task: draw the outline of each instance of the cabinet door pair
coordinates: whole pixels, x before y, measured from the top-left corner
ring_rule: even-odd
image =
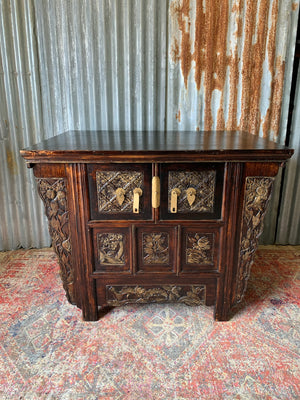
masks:
[[[154,220],[153,208],[159,208],[159,220],[192,220],[221,219],[221,212],[224,172],[224,163],[170,164],[164,163],[158,165],[158,174],[154,175],[155,167],[151,164],[92,164],[88,166],[88,175],[90,199],[91,219],[98,220]]]

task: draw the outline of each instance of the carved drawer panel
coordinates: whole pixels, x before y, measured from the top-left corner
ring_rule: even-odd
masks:
[[[136,269],[138,273],[142,273],[147,272],[152,273],[168,272],[172,273],[176,272],[176,259],[175,255],[176,243],[176,237],[177,227],[169,227],[163,226],[157,227],[153,226],[149,227],[138,227],[136,231],[137,261]]]
[[[116,228],[100,228],[94,229],[93,236],[95,267],[95,272],[112,273],[119,273],[121,272],[130,273],[130,259],[129,255],[130,247],[130,228],[118,227]]]
[[[197,172],[191,171],[187,172],[183,171],[169,171],[168,178],[168,212],[174,212],[175,210],[171,208],[171,204],[172,190],[176,188],[178,191],[177,208],[177,212],[181,213],[185,212],[193,213],[197,212],[206,213],[212,213],[214,210],[214,204],[216,181],[216,170],[206,170]],[[189,194],[189,189],[194,189],[190,195]],[[192,200],[188,200],[192,197]]]
[[[152,215],[152,210],[150,202],[150,196],[151,168],[151,164],[141,165],[121,164],[123,165],[88,165],[89,186],[91,205],[91,215],[92,219],[151,219]]]
[[[192,306],[202,305],[206,303],[206,285],[202,284],[188,285],[185,284],[181,285],[124,285],[126,286],[118,285],[110,285],[106,286],[106,301],[109,306],[119,306],[127,304],[161,303],[165,303],[169,302],[186,304]]]
[[[135,171],[97,171],[96,174],[98,209],[99,213],[124,213],[132,212],[133,208],[134,189],[137,188],[144,190],[144,173]],[[143,207],[143,200],[141,197],[140,206],[141,210]],[[120,196],[118,194],[120,190]]]
[[[188,228],[184,227],[182,230],[181,238],[181,266],[180,271],[184,273],[195,273],[206,270],[209,271],[218,269],[218,259],[219,237],[219,230],[215,229],[193,228]]]
[[[217,219],[221,218],[221,211],[223,184],[224,164],[193,164],[193,166],[186,164],[176,164],[168,166],[161,166],[162,186],[165,190],[162,194],[162,202],[161,219]]]

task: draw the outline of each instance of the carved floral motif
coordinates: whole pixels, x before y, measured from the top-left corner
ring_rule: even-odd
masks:
[[[205,235],[198,233],[187,233],[186,240],[186,262],[189,264],[211,264],[213,261],[213,234],[205,234]]]
[[[242,220],[242,227],[240,243],[239,259],[238,274],[236,292],[236,299],[238,302],[242,299],[246,289],[251,267],[253,263],[255,251],[256,251],[258,243],[258,239],[263,230],[263,219],[267,209],[268,201],[270,197],[274,178],[266,177],[246,177],[246,183],[244,205]]]
[[[206,285],[191,285],[181,286],[166,285],[159,287],[131,286],[106,286],[107,302],[108,306],[118,306],[135,303],[136,304],[173,302],[182,303],[193,306],[205,304],[206,296]]]
[[[66,292],[66,296],[70,303],[75,304],[74,283],[74,278],[71,255],[72,250],[71,247],[70,237],[69,214],[67,204],[65,179],[47,178],[49,179],[37,179],[38,192],[45,206],[45,210],[49,223],[49,232],[52,239],[52,244],[55,251],[58,256],[60,267],[60,273],[64,288]]]
[[[132,212],[133,206],[133,190],[136,188],[144,189],[144,176],[143,172],[129,171],[96,171],[96,179],[98,202],[98,209],[99,213],[125,213]],[[123,189],[122,194],[122,201],[120,201],[120,194],[118,197],[118,189]],[[141,197],[141,205],[142,207],[143,197]]]
[[[178,197],[177,212],[203,212],[212,213],[214,209],[215,188],[216,182],[216,170],[208,170],[206,171],[170,171],[168,176],[169,206],[169,212],[171,208],[171,191],[176,188],[180,189],[180,194]],[[195,197],[191,205],[188,199],[188,189],[195,189]]]
[[[161,233],[152,233],[148,234],[144,233],[143,236],[143,260],[145,264],[169,264],[169,235],[166,231]]]
[[[124,235],[116,233],[99,233],[97,236],[97,240],[99,259],[100,264],[117,265],[115,264],[123,265],[125,264],[124,247]]]

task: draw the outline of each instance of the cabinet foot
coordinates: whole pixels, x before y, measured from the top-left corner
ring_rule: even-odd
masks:
[[[82,310],[82,317],[83,321],[97,321],[99,319],[98,315],[98,311],[96,310]]]
[[[223,322],[229,321],[231,319],[232,315],[231,309],[222,309],[220,313],[218,310],[216,305],[214,313],[214,318],[216,321]]]

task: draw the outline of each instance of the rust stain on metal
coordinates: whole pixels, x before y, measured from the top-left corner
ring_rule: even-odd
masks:
[[[7,165],[9,170],[11,174],[16,174],[17,172],[17,165],[15,160],[14,155],[12,151],[8,149],[6,149],[6,155]]]
[[[181,111],[179,110],[177,114],[176,112],[176,120],[179,122],[181,122]]]
[[[278,12],[279,0],[273,1],[272,12],[272,22],[269,31],[268,41],[267,45],[268,53],[268,60],[269,70],[272,77],[270,98],[273,98],[274,91],[275,89],[275,96],[277,96],[275,85],[274,77],[275,73],[275,64],[276,48],[274,44],[276,40],[276,29],[278,17]],[[266,137],[269,137],[271,119],[273,100],[266,113],[262,126],[263,136]],[[279,127],[278,124],[277,131]]]
[[[174,40],[172,44],[171,54],[171,58],[174,63],[176,63],[180,61],[180,51],[178,41],[179,40],[175,39]]]
[[[282,96],[284,83],[284,79],[285,63],[281,56],[278,56],[276,60],[276,74],[273,82],[274,86],[272,101],[271,124],[270,128],[273,133],[274,131],[275,137],[278,135],[280,120],[282,100]]]
[[[171,6],[172,14],[176,15],[179,28],[181,35],[181,43],[180,52],[181,68],[184,79],[185,86],[187,87],[188,77],[191,69],[192,63],[191,47],[190,28],[191,23],[189,18],[190,6],[189,0],[182,0],[182,3],[173,2]],[[176,42],[173,48],[175,51],[176,56]]]
[[[193,57],[195,64],[195,79],[198,90],[200,88],[202,75],[204,75],[205,99],[205,110],[206,108],[204,123],[205,129],[211,129],[213,121],[211,106],[212,94],[215,89],[222,91],[225,83],[226,73],[226,68],[229,60],[226,54],[226,46],[228,25],[229,5],[228,0],[207,0],[204,9],[202,0],[197,0],[196,7],[195,36],[195,49]],[[218,114],[217,128],[221,130],[224,125],[224,114],[221,110]]]
[[[279,0],[237,0],[231,1],[224,0],[173,0],[170,7],[172,16],[178,25],[179,36],[173,37],[171,49],[171,57],[174,62],[179,61],[186,89],[191,70],[194,68],[194,78],[197,91],[203,86],[205,107],[204,129],[211,129],[215,121],[217,129],[241,129],[246,130],[254,134],[258,134],[261,126],[266,137],[271,128],[276,138],[278,133],[282,92],[283,88],[284,64],[282,60],[275,59],[276,51],[276,40]],[[262,117],[260,107],[262,91],[262,82],[264,74],[264,63],[266,59],[271,78],[271,103],[266,115]],[[213,120],[212,109],[213,93],[216,89],[220,91],[220,105],[217,111],[216,121]],[[224,109],[226,76],[229,68],[229,96],[227,121],[225,125]],[[235,28],[233,44],[231,49],[231,39],[228,35],[229,23],[231,17],[235,18]],[[239,90],[241,84],[241,95],[240,100],[241,110],[240,121],[237,120],[237,113]],[[293,3],[293,9],[297,8],[298,3]],[[195,15],[191,15],[191,10],[195,10]]]
[[[295,11],[296,11],[298,7],[298,3],[294,2],[292,4],[292,10]]]
[[[256,42],[252,46],[252,64],[250,69],[251,71],[251,81],[249,91],[249,114],[247,120],[248,125],[247,129],[250,133],[255,134],[259,133],[260,117],[261,119],[260,112],[261,86],[263,74],[263,64],[266,54],[266,47],[268,27],[268,18],[270,2],[269,0],[261,0],[259,8],[259,16],[256,35]]]
[[[239,63],[238,44],[236,41],[232,56],[231,55],[229,64],[230,70],[230,76],[229,99],[229,103],[228,118],[226,128],[229,129],[237,129],[237,108],[238,94],[239,72]],[[236,34],[237,40],[242,37],[243,27],[243,20],[241,16],[243,12],[244,6],[243,0],[237,0],[231,11],[236,13],[236,26],[237,24]]]

